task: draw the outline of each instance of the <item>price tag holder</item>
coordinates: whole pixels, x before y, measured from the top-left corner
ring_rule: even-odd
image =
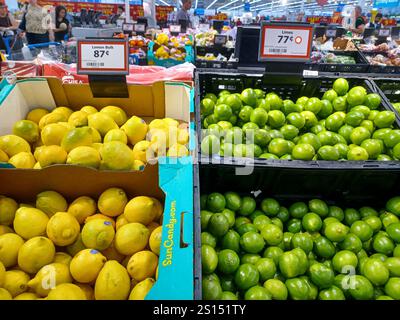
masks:
[[[169,29],[170,28],[163,28],[162,31],[164,34],[168,34],[170,32]]]
[[[123,23],[122,28],[123,31],[126,32],[133,32],[134,30],[134,24],[132,23]]]
[[[169,28],[170,32],[173,33],[181,33],[181,25],[171,25]]]
[[[337,29],[327,29],[325,33],[326,37],[329,38],[336,38],[337,34]]]
[[[309,24],[268,23],[264,23],[261,27],[259,46],[259,53],[258,58],[259,62],[268,61],[305,62],[310,60],[313,32],[313,26]]]
[[[78,58],[77,61],[77,74],[96,75],[125,75],[129,74],[128,51],[128,44],[127,40],[119,39],[98,39],[94,40],[78,40],[77,49]]]
[[[199,24],[199,29],[203,32],[209,31],[210,27],[210,25],[208,24]]]
[[[390,36],[390,29],[379,29],[378,34],[379,37],[386,37]]]
[[[145,33],[146,29],[146,28],[145,24],[140,24],[138,23],[134,25],[134,31],[137,33]]]
[[[227,41],[227,36],[225,35],[215,35],[214,40],[214,44],[218,46],[218,45],[221,46],[225,45]]]

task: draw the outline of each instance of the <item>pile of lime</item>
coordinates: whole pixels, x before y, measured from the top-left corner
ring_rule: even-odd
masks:
[[[392,105],[397,112],[398,113],[400,114],[400,102],[392,102]]]
[[[394,112],[383,110],[380,96],[375,93],[368,93],[363,86],[355,86],[350,88],[347,79],[339,78],[333,82],[333,88],[324,92],[321,99],[314,97],[299,97],[295,102],[288,99],[284,100],[275,93],[271,92],[267,94],[262,90],[249,88],[240,93],[232,93],[226,90],[219,92],[218,97],[212,93],[207,93],[201,101],[201,113],[202,125],[201,150],[203,155],[216,155],[228,157],[241,157],[273,159],[314,160],[377,160],[386,161],[400,159],[400,130],[393,127],[396,117]]]
[[[257,204],[254,198],[249,196],[240,196],[234,192],[214,193],[201,196],[202,284],[203,299],[230,300],[242,299],[251,300],[316,300],[343,300],[347,299],[362,300],[400,300],[400,197],[394,197],[387,201],[385,208],[379,211],[367,206],[359,208],[341,208],[335,205],[329,205],[321,199],[313,199],[307,202],[294,202],[285,207],[274,198],[265,198]]]

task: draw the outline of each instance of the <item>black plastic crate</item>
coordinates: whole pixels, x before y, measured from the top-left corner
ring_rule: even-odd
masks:
[[[374,65],[370,64],[367,59],[368,66],[369,64],[368,72],[371,73],[378,73],[398,75],[400,74],[400,67],[398,66],[378,65]],[[386,57],[388,53],[382,52],[362,52],[366,57],[370,57],[375,56],[378,54],[380,54]]]
[[[223,54],[221,55],[225,56],[228,60],[234,52],[234,48],[218,47],[213,46],[209,47],[195,46],[195,64],[197,68],[208,69],[237,69],[238,65],[238,61],[214,61],[204,60],[198,59],[198,55],[204,56],[208,53],[214,54],[214,56],[218,56],[218,54]]]
[[[395,79],[387,78],[378,78],[370,80],[372,85],[379,92],[381,96],[386,102],[393,112],[395,112],[398,119],[400,120],[400,113],[393,107],[392,103],[400,102],[400,78],[393,78]]]
[[[337,55],[343,55],[353,57],[356,63],[354,64],[327,63],[307,63],[305,68],[309,70],[316,70],[322,72],[331,72],[335,73],[339,72],[356,73],[364,73],[368,71],[369,66],[368,62],[362,54],[358,51],[329,51]]]

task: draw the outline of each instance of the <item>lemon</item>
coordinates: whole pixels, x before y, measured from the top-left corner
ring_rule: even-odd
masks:
[[[86,247],[99,250],[103,250],[110,246],[114,238],[115,232],[111,222],[100,219],[95,219],[89,221],[84,225],[81,233],[82,235],[82,241]]]
[[[100,143],[102,142],[102,138],[99,132],[94,128],[90,128],[91,130],[92,138],[92,142],[95,143]]]
[[[136,116],[134,116],[127,120],[126,122],[121,128],[126,134],[130,143],[133,145],[140,141],[145,140],[146,135],[148,130],[148,126],[144,120]]]
[[[113,141],[104,143],[100,151],[101,156],[102,160],[101,162],[100,169],[107,170],[131,170],[133,163],[133,154],[130,148],[126,145],[121,142],[117,141]]]
[[[22,138],[18,136],[14,135],[3,135],[5,136],[0,136],[0,149],[6,153],[8,157],[11,157],[21,152],[31,152],[31,148],[28,142]]]
[[[13,127],[13,134],[18,136],[30,143],[33,143],[38,140],[39,136],[39,130],[38,126],[35,122],[28,120],[20,120],[16,122],[15,123]]]
[[[127,203],[127,198],[126,194],[123,189],[117,188],[109,188],[103,192],[100,196],[98,200],[98,207],[101,213],[108,216],[113,217],[118,216],[123,213],[125,207]]]
[[[42,168],[52,165],[57,164],[63,164],[66,162],[67,158],[67,152],[61,147],[57,145],[53,145],[49,146],[44,146],[41,150],[37,159],[39,163]]]
[[[94,289],[89,285],[80,283],[76,283],[76,284],[84,293],[86,297],[86,300],[94,300]]]
[[[126,255],[131,255],[144,249],[147,245],[149,238],[150,234],[148,229],[142,224],[138,223],[129,223],[124,225],[117,230],[115,237],[115,247],[119,253]]]
[[[158,221],[159,219],[162,215],[164,210],[163,206],[159,200],[153,197],[150,198],[154,201],[154,209],[156,213],[156,217],[155,217],[154,221]]]
[[[68,283],[63,283],[58,285],[53,289],[51,290],[47,297],[48,300],[86,300],[86,296],[83,290],[78,286],[74,284]]]
[[[82,111],[75,111],[69,116],[68,121],[69,124],[75,127],[80,127],[89,125],[88,124],[88,115],[86,112]]]
[[[9,158],[9,163],[13,165],[15,168],[22,169],[32,169],[34,166],[36,161],[35,160],[34,156],[29,152],[21,152]]]
[[[71,128],[64,125],[60,123],[53,123],[47,125],[42,129],[41,134],[41,140],[43,144],[44,145],[48,146],[52,145],[56,145],[60,146],[62,140],[64,136]]]
[[[124,131],[120,129],[113,129],[106,133],[103,141],[105,142],[118,141],[123,142],[121,143],[127,144],[127,137]]]
[[[28,274],[20,270],[10,270],[5,273],[4,281],[3,286],[11,295],[13,297],[14,297],[28,290],[28,282],[30,278]]]
[[[148,126],[149,128],[149,130],[159,129],[166,130],[168,127],[168,123],[162,119],[155,119],[151,121]]]
[[[8,162],[9,158],[8,156],[4,151],[0,149],[0,162]]]
[[[75,128],[67,132],[64,136],[61,142],[61,146],[66,152],[70,152],[73,149],[80,146],[91,146],[93,142],[93,130],[89,127],[82,127],[78,128]]]
[[[18,210],[18,205],[12,198],[4,197],[0,197],[0,224],[3,225],[7,225],[5,226],[11,225],[14,219],[17,208]]]
[[[8,233],[0,236],[0,262],[7,268],[15,266],[17,263],[18,253],[21,247],[24,243],[24,241],[19,235],[12,233]]]
[[[98,111],[97,109],[92,106],[85,106],[81,108],[80,111],[82,111],[88,114],[88,115],[97,113]]]
[[[134,160],[132,168],[132,170],[139,171],[143,171],[145,167],[145,163],[141,162],[143,161],[138,160]]]
[[[182,145],[186,145],[189,141],[189,133],[187,129],[178,129],[178,133],[177,142]]]
[[[39,193],[36,198],[36,207],[41,210],[45,213],[50,217],[56,213],[59,212],[64,212],[67,210],[68,206],[67,202],[63,196],[57,192],[53,191],[44,191],[40,193]]]
[[[102,113],[106,114],[112,118],[118,126],[122,126],[127,120],[127,116],[124,110],[118,107],[114,106],[106,106],[100,110],[100,113]]]
[[[133,156],[135,160],[139,160],[143,162],[144,163],[146,163],[148,159],[147,158],[147,151],[150,146],[150,141],[143,140],[145,141],[139,141],[133,148]]]
[[[52,216],[48,222],[46,230],[48,238],[57,246],[67,246],[74,243],[79,234],[80,230],[80,226],[78,221],[74,216],[67,212],[58,212]]]
[[[43,150],[44,150],[45,146],[41,146],[37,147],[34,151],[34,155],[35,159],[38,159]]]
[[[113,242],[109,247],[104,250],[101,251],[101,252],[107,259],[108,260],[115,260],[121,263],[124,260],[125,256],[121,254],[116,250],[115,246],[114,241]]]
[[[154,230],[160,226],[160,224],[156,223],[158,222],[153,221],[146,226],[148,229],[150,233],[150,236],[151,234]]]
[[[2,262],[0,260],[0,287],[2,287],[4,282],[5,274],[6,270]]]
[[[28,113],[26,117],[26,120],[29,120],[34,122],[37,124],[39,124],[40,119],[44,116],[50,112],[46,109],[42,108],[35,108]]]
[[[33,169],[40,170],[38,169],[42,169],[42,167],[41,167],[39,162],[36,162],[34,166],[33,165]]]
[[[69,152],[66,163],[69,164],[81,166],[94,168],[98,168],[100,164],[101,159],[100,157],[100,153],[95,149],[91,147],[85,146],[81,146],[73,149]]]
[[[37,294],[43,297],[47,296],[49,294],[50,290],[54,288],[58,285],[64,283],[68,283],[72,282],[72,279],[69,268],[67,265],[60,263],[52,263],[42,267],[35,276],[35,277],[28,282],[28,286],[34,290]]]
[[[170,157],[181,157],[189,155],[189,152],[186,146],[176,143],[170,147],[167,153],[167,156]]]
[[[0,288],[0,301],[3,300],[12,300],[12,296],[11,295],[6,289],[2,288]]]
[[[152,131],[149,137],[151,144],[151,149],[156,152],[160,155],[164,155],[166,152],[166,150],[169,145],[169,132],[165,130],[158,129],[153,131]]]
[[[103,145],[102,143],[94,143],[90,146],[95,149],[96,149],[99,153]]]
[[[168,126],[166,127],[178,127],[179,123],[177,120],[170,118],[165,118],[161,120]]]
[[[70,116],[73,112],[74,111],[69,108],[64,106],[60,106],[52,110],[52,113],[55,113],[62,114],[67,118],[71,117]]]
[[[144,300],[148,293],[151,289],[155,283],[154,279],[150,278],[148,278],[138,283],[132,290],[129,296],[129,300]]]
[[[76,199],[69,205],[68,209],[68,213],[69,213],[75,217],[80,224],[84,222],[86,218],[96,213],[96,203],[92,198],[85,196],[83,196]]]
[[[15,300],[35,300],[39,298],[39,296],[37,294],[29,292],[26,292],[22,293],[18,295],[13,299]]]
[[[79,252],[82,250],[86,249],[86,248],[82,241],[81,233],[80,233],[74,243],[66,247],[67,252],[72,256],[74,256]]]
[[[31,274],[36,273],[45,265],[51,263],[54,259],[55,253],[55,249],[54,245],[50,239],[43,237],[34,237],[25,242],[20,248],[18,254],[18,264],[21,269],[26,272]]]
[[[90,216],[86,218],[84,223],[88,223],[86,222],[97,219],[101,219],[101,220],[110,222],[114,229],[115,227],[115,221],[111,218],[105,215],[101,214],[96,214],[91,216]]]
[[[38,125],[41,130],[46,126],[53,123],[64,122],[68,121],[68,117],[67,117],[61,113],[56,113],[52,112],[43,116],[40,120]]]
[[[158,263],[158,256],[152,252],[147,250],[145,251],[141,251],[133,254],[128,263],[127,268],[128,272],[132,278],[140,282],[147,278],[154,277]]]
[[[126,300],[129,294],[130,288],[130,279],[127,270],[120,264],[117,261],[113,260],[111,261],[107,261],[104,266],[101,270],[96,280],[95,285],[95,300]]]
[[[127,204],[124,210],[124,214],[126,218],[129,222],[137,222],[146,225],[155,219],[157,214],[155,202],[152,198],[145,196],[139,196],[130,200]]]
[[[14,233],[14,231],[9,227],[4,225],[0,225],[0,236],[7,233]]]
[[[113,129],[118,129],[118,126],[112,117],[104,113],[99,112],[99,113],[89,115],[88,118],[88,123],[89,127],[92,127],[96,129],[101,135],[103,137],[105,136],[107,132]]]
[[[123,214],[122,214],[118,216],[116,222],[116,230],[117,230],[124,225],[128,224],[129,222]]]
[[[34,208],[30,208],[22,207],[17,210],[15,216],[14,222],[13,224],[15,232],[19,235],[26,240],[34,237],[44,235],[45,233],[47,224],[49,220],[48,216],[42,211],[38,209]]]
[[[54,263],[61,263],[66,265],[69,266],[72,259],[72,257],[66,253],[64,252],[57,252],[55,255],[54,259]]]
[[[100,271],[106,262],[107,261],[106,257],[102,255],[99,251],[92,249],[84,249],[75,255],[72,260],[70,264],[70,269],[72,277],[77,281],[81,283],[90,283],[96,279]]]
[[[149,243],[150,248],[152,252],[159,256],[160,254],[160,248],[162,236],[162,226],[160,226],[155,229],[152,232],[150,236]]]

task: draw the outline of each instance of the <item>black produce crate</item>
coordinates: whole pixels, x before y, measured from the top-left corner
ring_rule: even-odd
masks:
[[[207,165],[201,164],[195,168],[195,191],[195,266],[195,299],[202,299],[201,281],[202,277],[201,266],[201,238],[200,195],[215,192],[223,193],[229,191],[235,191],[242,195],[257,195],[256,199],[259,203],[263,198],[269,197],[276,198],[282,205],[286,206],[298,201],[307,201],[317,198],[325,200],[330,205],[335,205],[357,209],[363,206],[369,206],[379,209],[384,208],[386,201],[392,197],[400,194],[400,170],[395,168],[381,171],[377,175],[374,168],[365,168],[361,170],[353,170],[349,168],[329,170],[318,168],[306,172],[300,167],[294,166],[289,170],[271,167],[256,166],[250,176],[236,175],[236,167],[221,165]]]
[[[400,115],[397,111],[392,105],[392,103],[399,102],[400,102],[400,78],[396,78],[392,79],[388,78],[375,78],[377,79],[370,80],[371,84],[379,93],[389,106],[393,112],[395,112],[398,119],[400,119]]]
[[[375,65],[369,64],[368,72],[371,73],[376,73],[391,74],[395,75],[395,74],[399,75],[400,73],[400,67],[398,66]],[[362,52],[366,57],[370,56],[371,57],[375,56],[378,54],[380,54],[384,56],[388,55],[384,52]],[[369,63],[368,61],[367,59],[367,63]]]
[[[198,59],[198,55],[204,56],[208,53],[212,53],[217,57],[219,53],[225,56],[228,60],[234,52],[234,48],[218,47],[213,46],[209,47],[195,46],[195,64],[197,68],[210,69],[237,69],[238,65],[238,61],[214,61],[204,60]]]
[[[274,92],[279,95],[282,99],[288,99],[295,100],[301,96],[316,97],[321,98],[326,91],[332,88],[333,82],[339,77],[327,76],[321,76],[317,78],[308,78],[300,76],[284,76],[234,72],[222,72],[218,73],[205,70],[198,70],[195,75],[196,101],[196,129],[198,144],[198,152],[199,162],[205,164],[224,164],[238,166],[248,163],[266,167],[281,168],[284,170],[291,170],[293,167],[308,170],[314,170],[315,168],[334,169],[346,169],[359,170],[365,168],[374,168],[378,171],[390,168],[400,168],[400,161],[378,161],[374,160],[360,161],[326,161],[322,160],[312,161],[288,160],[233,158],[215,156],[209,157],[201,154],[202,128],[200,110],[200,102],[203,96],[207,93],[212,93],[217,94],[222,90],[226,89],[232,92],[241,92],[247,88],[256,88],[261,89],[267,92]],[[382,94],[371,81],[361,77],[347,78],[350,87],[357,86],[363,86],[370,93]],[[382,99],[382,105],[384,110],[395,111],[383,96]],[[400,128],[400,118],[396,117],[395,127]]]
[[[304,67],[308,70],[314,70],[322,72],[331,72],[335,73],[339,72],[360,73],[364,73],[368,71],[369,66],[368,62],[362,54],[358,51],[329,51],[337,55],[348,56],[353,57],[357,64],[351,64],[329,63],[307,63]]]

